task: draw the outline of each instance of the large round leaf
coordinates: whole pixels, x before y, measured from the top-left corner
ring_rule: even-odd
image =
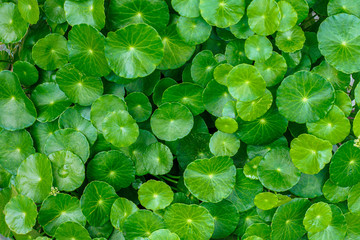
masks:
[[[177,234],[181,239],[192,240],[207,240],[211,237],[214,230],[214,219],[206,208],[196,205],[188,205],[179,203],[175,203],[166,209],[164,217],[166,227],[171,231]]]
[[[257,62],[263,62],[270,58],[271,57],[273,48],[271,43],[269,39],[263,36],[256,35],[249,37],[245,42],[245,53],[248,58]]]
[[[158,215],[150,211],[146,210],[140,210],[133,213],[125,220],[124,225],[124,232],[126,233],[127,239],[132,240],[143,239],[150,236],[152,232],[157,231],[155,230],[163,229],[165,228],[163,219]]]
[[[70,64],[63,67],[57,72],[56,77],[56,81],[63,92],[69,97],[72,102],[77,103],[83,106],[88,106],[92,104],[95,100],[103,94],[103,86],[102,82],[100,78],[96,77],[87,76],[78,70],[74,66]]]
[[[89,141],[90,145],[93,145],[97,139],[98,133],[96,129],[91,123],[91,122],[83,117],[79,111],[75,108],[69,108],[60,116],[58,126],[63,129],[68,128],[72,128],[82,133],[87,139]]]
[[[311,123],[307,123],[308,132],[320,138],[327,140],[332,144],[336,144],[343,141],[349,134],[351,128],[349,119],[346,118],[343,111],[341,109],[334,105],[325,117],[316,122]],[[354,120],[353,124],[354,130],[356,125],[357,120]]]
[[[19,167],[15,180],[15,184],[20,193],[32,199],[34,202],[39,203],[43,201],[47,197],[51,190],[53,179],[51,168],[51,164],[47,156],[40,153],[36,153],[31,155],[22,162]]]
[[[203,104],[202,100],[202,96],[203,88],[200,86],[196,84],[190,83],[182,83],[170,87],[165,90],[163,94],[162,101],[162,103],[171,102],[177,102],[181,103],[187,107],[193,114],[195,116],[201,113],[205,110]]]
[[[318,32],[319,48],[323,56],[324,55],[327,62],[338,70],[348,74],[360,71],[360,34],[360,30],[358,27],[360,23],[360,19],[356,16],[343,13],[337,15],[328,17],[320,26]]]
[[[210,36],[212,28],[211,27],[205,20],[200,17],[196,18],[189,18],[181,16],[178,21],[176,27],[177,25],[177,29],[178,33],[186,43],[193,45],[201,44],[202,43],[206,41]]]
[[[93,226],[101,226],[110,220],[110,213],[112,205],[118,196],[117,195],[113,187],[108,184],[104,182],[98,181],[93,181],[86,186],[80,200],[81,208],[82,212],[86,218],[89,223]]]
[[[352,14],[358,17],[360,17],[360,1],[358,0],[331,0],[328,5],[327,7],[327,11],[329,16],[335,15],[341,13],[345,13]]]
[[[276,211],[273,218],[272,225],[271,224],[272,230],[271,235],[272,239],[298,239],[302,237],[306,232],[305,228],[303,225],[303,221],[307,208],[310,207],[310,201],[306,199],[301,199],[297,198],[279,207]]]
[[[37,108],[38,114],[37,120],[41,122],[50,122],[54,120],[60,116],[71,104],[71,102],[67,96],[60,90],[59,86],[55,83],[44,83],[37,86],[32,93],[31,98],[36,108]]]
[[[240,21],[240,20],[244,14],[245,10],[245,0],[200,0],[199,9],[200,7],[200,12],[203,18],[211,25],[216,26],[220,28],[225,28],[235,24]]]
[[[37,0],[19,0],[18,3],[18,5],[19,11],[24,20],[31,24],[36,24],[39,19],[39,8]]]
[[[71,221],[69,221],[61,224],[57,229],[54,236],[56,238],[54,239],[63,240],[73,239],[86,240],[91,240],[91,238],[87,230],[82,226],[79,223]]]
[[[95,27],[100,30],[105,26],[105,21],[104,0],[85,0],[81,1],[73,0],[66,0],[64,4],[65,15],[67,21],[71,26],[76,25],[84,23]]]
[[[308,232],[314,233],[322,231],[328,227],[332,220],[332,213],[331,208],[328,204],[323,202],[319,202],[312,205],[306,212],[305,217],[303,221],[305,228]]]
[[[141,205],[148,209],[150,209],[154,211],[165,208],[171,204],[173,200],[174,196],[174,194],[169,186],[165,183],[161,181],[149,180],[140,186],[138,193],[139,199]]]
[[[291,144],[290,155],[293,162],[296,167],[302,172],[308,174],[317,174],[320,170],[324,168],[326,164],[330,162],[332,155],[332,144],[328,141],[320,139],[312,135],[308,134],[301,134],[296,138],[292,140]]]
[[[110,215],[110,219],[113,226],[121,231],[123,230],[124,221],[125,221],[128,216],[137,211],[138,211],[138,207],[131,201],[126,198],[120,198],[116,199],[112,206]]]
[[[284,134],[287,129],[288,123],[287,119],[281,115],[278,111],[274,109],[270,109],[269,111],[262,116],[252,121],[248,122],[239,121],[239,128],[237,132],[238,137],[247,144],[255,145],[266,144],[270,143],[275,140],[279,138]]]
[[[213,216],[215,224],[214,232],[212,236],[215,239],[224,238],[230,235],[235,229],[239,221],[239,214],[235,206],[230,201],[224,200],[218,203],[210,203],[204,202],[200,205],[204,207],[210,212],[210,214]]]
[[[113,186],[116,191],[120,190],[121,188],[125,188],[129,186],[135,179],[135,171],[134,164],[130,158],[129,158],[120,151],[113,150],[111,151],[104,151],[97,154],[95,156],[89,163],[87,166],[87,177],[90,181],[97,180],[106,182]]]
[[[173,166],[173,156],[170,150],[166,145],[159,142],[155,142],[157,143],[152,143],[151,145],[147,146],[145,151],[143,154],[144,160],[144,166],[148,173],[155,175],[161,175],[165,174],[169,172]]]
[[[275,0],[255,0],[250,3],[247,9],[247,13],[250,29],[259,35],[270,35],[274,33],[278,28],[280,24],[281,17],[281,13],[277,3]]]
[[[62,223],[70,221],[72,222],[76,222],[84,226],[85,226],[86,220],[85,216],[81,213],[80,203],[78,199],[67,194],[60,193],[55,196],[50,196],[44,200],[41,206],[38,219],[39,223],[43,228],[48,235],[53,236],[56,230]]]
[[[101,132],[102,132],[102,124],[104,120],[105,117],[110,113],[123,110],[127,110],[126,104],[125,104],[124,100],[119,97],[115,95],[104,95],[95,100],[91,107],[90,116],[91,121],[94,126]]]
[[[105,42],[105,55],[108,61],[110,67],[118,76],[126,78],[131,78],[144,77],[151,74],[160,63],[164,54],[164,46],[159,35],[158,34],[155,29],[145,24],[134,24],[125,27],[114,32],[109,32]]]
[[[168,141],[172,141],[183,138],[188,135],[193,127],[194,123],[193,116],[188,108],[183,105],[179,103],[163,103],[159,108],[155,110],[150,120],[151,128],[154,134],[160,139]]]
[[[209,159],[200,159],[196,160],[188,165],[184,173],[184,181],[186,186],[193,195],[199,199],[206,202],[218,202],[229,196],[233,189],[235,184],[236,169],[231,158],[227,157],[214,157]]]
[[[278,147],[280,148],[275,148],[266,154],[264,158],[260,163],[258,167],[258,174],[260,182],[267,188],[271,190],[280,192],[288,190],[297,184],[300,179],[300,171],[295,167],[290,158],[289,149],[282,147]]]
[[[238,100],[243,101],[252,101],[264,95],[266,87],[266,83],[263,78],[259,72],[254,66],[246,64],[240,64],[233,68],[229,73],[227,83],[228,88],[231,95]]]
[[[0,42],[7,43],[12,43],[20,41],[24,36],[26,33],[28,28],[28,24],[22,17],[17,6],[13,3],[9,2],[11,3],[2,2],[1,4],[0,2]]]
[[[102,125],[102,129],[105,139],[112,144],[117,147],[127,147],[135,142],[139,135],[139,128],[135,121],[127,111],[120,110],[116,112],[110,113],[104,118]]]
[[[85,169],[84,164],[80,158],[80,157],[69,151],[63,150],[59,151],[49,154],[49,158],[52,164],[53,173],[54,179],[54,184],[59,190],[64,191],[73,191],[81,186],[85,178]]]
[[[356,147],[354,142],[355,141],[351,140],[340,146],[340,147],[335,153],[331,161],[330,167],[329,172],[330,170],[330,179],[336,184],[342,187],[346,187],[351,186],[357,184],[360,180],[360,163],[359,165],[360,157],[360,148]]]
[[[159,32],[161,37],[164,48],[164,54],[163,58],[158,67],[158,69],[165,70],[170,69],[174,69],[178,68],[182,66],[190,59],[193,54],[195,50],[195,46],[190,45],[183,40],[179,34],[177,30],[176,24],[171,24]]]
[[[89,144],[85,136],[81,133],[73,129],[67,128],[69,129],[61,129],[56,131],[51,135],[48,138],[45,144],[44,149],[45,154],[49,155],[51,153],[63,150],[71,151],[72,152],[80,157],[85,164],[90,154]]]
[[[301,71],[284,79],[277,91],[277,97],[276,102],[280,113],[285,116],[288,120],[298,122],[296,123],[314,122],[324,117],[330,110],[334,102],[335,95],[333,86],[319,75],[311,73],[307,71]]]
[[[108,74],[110,70],[108,66],[107,60],[105,58],[105,38],[98,30],[91,26],[84,24],[79,25],[75,25],[71,30],[68,35],[69,61],[86,74],[93,76],[104,76]]]
[[[5,206],[4,211],[5,217],[5,221],[9,228],[14,232],[18,234],[25,234],[31,231],[36,222],[37,213],[37,209],[35,203],[29,198],[25,196],[21,195],[17,195],[17,196],[12,198]]]
[[[110,2],[107,14],[107,20],[109,24],[111,29],[114,30],[125,27],[125,26],[130,24],[145,23],[153,27],[158,30],[162,29],[166,27],[169,21],[169,13],[168,6],[164,0],[115,0]]]
[[[17,174],[17,170],[22,161],[30,155],[36,152],[33,146],[33,141],[30,134],[26,130],[14,131],[10,131],[2,130],[0,133],[0,165],[12,174],[15,175]]]
[[[0,74],[0,113],[0,127],[12,131],[26,128],[30,126],[35,122],[37,115],[36,110],[33,103],[29,100],[25,94],[22,89],[17,75],[12,72],[8,71],[2,71]]]
[[[308,234],[309,240],[325,239],[330,240],[334,240],[343,239],[345,238],[347,226],[345,218],[340,208],[334,205],[330,205],[331,210],[332,214],[332,218],[331,222],[327,228],[322,231],[316,233],[310,232]]]
[[[287,65],[286,61],[283,56],[277,53],[278,52],[273,52],[271,56],[264,62],[258,63],[260,62],[255,62],[255,66],[263,77],[266,83],[266,86],[269,87],[273,86],[277,84],[283,80],[283,78],[287,71]]]
[[[45,70],[54,70],[63,66],[68,62],[68,53],[67,42],[66,38],[61,35],[56,33],[52,33],[41,39],[37,41],[32,50],[32,57],[35,63],[41,68]]]
[[[234,189],[227,199],[228,200],[232,202],[235,206],[237,210],[237,211],[242,212],[246,211],[254,207],[254,200],[255,196],[263,191],[263,187],[260,182],[256,180],[250,179],[244,175],[243,170],[243,169],[238,168],[236,171],[236,178],[235,187]]]

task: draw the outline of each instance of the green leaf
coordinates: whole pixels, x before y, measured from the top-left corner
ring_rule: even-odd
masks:
[[[175,140],[183,138],[188,135],[193,127],[194,123],[193,116],[188,108],[182,104],[178,103],[163,103],[159,108],[155,110],[150,120],[151,128],[156,137],[162,140],[171,141],[175,141]]]
[[[135,92],[128,94],[125,99],[126,102],[128,107],[128,110],[131,116],[138,122],[143,122],[149,119],[151,115],[152,111],[152,106],[149,100],[145,94],[138,92]]]
[[[51,135],[48,138],[45,144],[44,149],[44,153],[48,155],[54,152],[65,150],[70,151],[79,156],[84,163],[86,162],[89,157],[90,153],[89,144],[85,136],[81,133],[73,129],[69,128],[67,129],[61,129],[56,131]]]
[[[278,32],[276,36],[275,41],[277,47],[284,52],[288,52],[292,53],[302,49],[306,40],[305,35],[302,29],[298,26],[295,26],[287,31],[282,32]]]
[[[156,231],[155,231],[149,236],[149,240],[180,240],[180,239],[177,234],[173,233],[166,229],[160,229]]]
[[[17,170],[23,160],[27,158],[27,157],[32,154],[36,152],[33,146],[33,141],[30,134],[26,130],[14,131],[10,131],[2,130],[0,133],[0,165],[12,174],[15,175],[17,174]]]
[[[86,222],[85,216],[81,213],[80,203],[78,199],[67,194],[60,193],[55,196],[50,196],[46,198],[43,202],[39,212],[39,216],[38,219],[39,223],[43,228],[46,233],[51,236],[54,236],[57,228],[63,223],[69,221],[81,224],[84,227]]]
[[[327,62],[338,70],[345,73],[349,74],[360,71],[360,65],[359,56],[360,52],[358,47],[360,39],[359,37],[360,33],[359,29],[357,27],[360,23],[360,19],[353,15],[342,13],[337,15],[328,17],[320,26],[317,34],[319,42],[319,48],[322,54],[325,58]]]
[[[182,16],[190,18],[194,18],[200,16],[199,4],[199,0],[171,0],[171,4],[174,9],[175,10]]]
[[[16,61],[13,65],[13,73],[14,71],[17,75],[19,79],[21,84],[26,86],[30,86],[34,84],[38,81],[39,75],[38,71],[35,66],[25,61]]]
[[[184,173],[184,179],[185,185],[194,196],[203,201],[208,202],[219,202],[225,198],[229,196],[235,184],[236,169],[231,158],[227,157],[223,157],[219,156],[208,159],[200,159],[196,160],[188,165]]]
[[[231,157],[235,155],[238,151],[240,147],[240,141],[236,136],[235,134],[231,134],[222,132],[220,131],[216,131],[210,139],[209,146],[211,153],[215,155],[216,156],[227,156]]]
[[[201,0],[199,5],[201,16],[211,25],[216,26],[220,28],[225,28],[235,24],[241,19],[245,12],[245,0],[235,1],[237,0]]]
[[[343,141],[349,134],[351,128],[349,119],[347,119],[342,111],[338,107],[334,105],[325,117],[316,122],[312,123],[307,123],[306,125],[308,129],[309,133],[310,133],[320,138],[327,140],[332,144],[336,144]],[[356,125],[356,120],[354,120],[353,124],[354,130]]]
[[[317,174],[320,170],[324,168],[326,164],[330,162],[332,155],[332,144],[328,141],[320,139],[312,135],[308,134],[302,134],[296,138],[292,140],[291,144],[290,155],[293,162],[296,167],[302,172],[308,174]]]
[[[37,115],[36,110],[33,103],[29,100],[25,94],[22,89],[17,75],[12,72],[8,71],[2,71],[0,74],[0,79],[1,83],[0,88],[0,127],[11,131],[23,129],[31,126],[35,122]]]
[[[218,239],[220,238],[224,238],[230,235],[235,229],[239,221],[239,214],[234,204],[227,200],[224,200],[218,203],[212,203],[204,202],[199,206],[205,207],[210,213],[213,216],[215,225],[214,232],[212,236],[212,238]]]
[[[106,15],[111,30],[115,30],[126,26],[132,24],[145,23],[153,27],[158,30],[162,29],[166,27],[169,21],[169,12],[168,7],[165,1],[161,0],[116,0],[110,2],[107,14]]]
[[[141,205],[148,209],[150,209],[154,211],[165,208],[171,204],[173,200],[174,194],[170,187],[165,183],[161,181],[149,180],[140,186],[138,193]]]
[[[211,80],[207,85],[204,90],[202,96],[205,109],[211,114],[217,117],[221,117],[222,116],[222,112],[226,104],[231,101],[234,100],[230,94],[229,95],[228,88],[225,86],[220,84],[216,81],[215,80]]]
[[[182,39],[177,30],[176,24],[171,24],[163,29],[159,33],[161,37],[164,51],[163,58],[157,68],[161,70],[176,69],[184,65],[192,56],[195,50],[195,46],[189,45]]]
[[[55,70],[65,65],[68,61],[68,56],[69,52],[67,46],[67,42],[66,38],[56,33],[51,33],[37,41],[32,50],[32,57],[35,63],[41,68],[48,71],[51,70]]]
[[[57,152],[51,153],[49,156],[52,165],[54,180],[54,184],[59,190],[68,192],[73,191],[81,186],[85,178],[85,169],[84,164],[80,158],[80,157],[69,151],[62,150]]]
[[[173,166],[173,156],[169,148],[165,145],[159,142],[155,142],[157,143],[153,143],[146,147],[146,149],[143,154],[144,162],[144,166],[147,172],[154,175],[163,175],[169,172]]]
[[[68,35],[69,60],[77,68],[82,71],[86,74],[92,76],[97,76],[99,77],[108,75],[110,71],[107,61],[105,58],[105,37],[95,28],[91,26],[83,24],[73,26],[71,30]]]
[[[243,63],[250,64],[253,62],[247,58],[245,52],[245,41],[236,39],[231,41],[226,45],[225,54],[226,59],[229,64],[234,65],[242,64]]]
[[[110,213],[112,205],[118,196],[117,195],[113,187],[107,183],[100,181],[92,181],[85,187],[82,197],[81,195],[80,203],[82,212],[86,218],[89,223],[94,226],[101,226],[110,220]]]
[[[39,8],[37,0],[19,0],[18,3],[18,8],[20,13],[24,20],[31,24],[36,24],[39,19]]]
[[[212,52],[209,50],[204,50],[206,51],[202,51],[195,56],[192,62],[191,69],[191,76],[194,82],[204,87],[210,81],[213,79],[213,73],[215,68],[218,64],[215,59]]]
[[[263,36],[255,35],[246,39],[245,44],[245,53],[248,58],[257,62],[263,62],[270,58],[271,57],[273,48],[271,43],[269,39]]]
[[[131,201],[125,198],[119,198],[117,199],[116,199],[112,206],[110,216],[111,223],[115,228],[120,230],[121,232],[123,229],[124,221],[126,220],[128,216],[137,211],[138,211],[138,207]]]
[[[5,206],[4,210],[5,218],[6,223],[10,229],[14,232],[18,234],[25,234],[31,231],[36,222],[37,212],[36,206],[34,202],[28,197],[22,195],[18,195],[12,198]]]
[[[0,4],[0,42],[7,43],[13,43],[18,42],[24,37],[26,33],[28,28],[28,24],[22,17],[19,11],[18,6],[13,3],[7,3],[3,2],[1,3]]]
[[[163,229],[165,228],[163,219],[158,215],[150,211],[146,210],[140,210],[133,213],[127,218],[126,219],[124,223],[124,231],[126,235],[127,239],[132,240],[141,239],[141,237],[148,237],[152,234],[151,233],[157,231],[155,230]]]
[[[51,21],[55,23],[60,24],[66,22],[64,7],[65,0],[46,0],[44,4],[44,11],[47,18]]]
[[[258,169],[258,173],[259,179],[263,186],[269,189],[274,191],[281,192],[288,190],[297,184],[300,179],[300,172],[294,165],[291,160],[288,148],[282,147],[278,147],[280,148],[275,148],[265,155],[264,159],[260,163]]]
[[[64,92],[60,90],[59,86],[55,83],[44,83],[37,86],[34,90],[31,96],[31,100],[32,100],[36,108],[37,108],[38,114],[37,120],[41,122],[49,122],[53,121],[59,117],[71,104],[70,99],[66,96]]]
[[[284,76],[285,76],[287,69],[287,64],[285,58],[281,55],[276,52],[273,52],[271,56],[266,61],[261,63],[257,62],[256,61],[254,66],[258,69],[258,70],[264,79],[267,87],[270,87],[275,85],[282,81]]]
[[[307,71],[300,71],[284,79],[277,91],[277,97],[276,102],[280,113],[285,116],[288,120],[298,122],[296,123],[315,122],[326,116],[333,104],[335,99],[335,94],[334,89],[329,82],[319,75],[311,73]]]
[[[297,13],[294,8],[289,2],[285,1],[279,1],[278,4],[281,14],[281,19],[280,24],[278,28],[278,31],[285,32],[289,30],[295,26],[298,20],[298,16]]]
[[[306,0],[284,0],[290,3],[296,11],[297,13],[298,19],[297,23],[299,23],[303,21],[308,15],[309,11],[309,6]]]
[[[315,233],[309,232],[308,234],[309,240],[322,239],[327,239],[331,240],[340,239],[344,239],[346,234],[347,225],[345,219],[345,218],[340,209],[340,208],[334,205],[330,205],[332,213],[332,220],[328,227],[324,230],[320,232]]]
[[[332,179],[328,179],[325,183],[322,190],[326,199],[333,203],[336,203],[344,201],[348,198],[348,195],[350,191],[350,187],[342,187],[337,185],[330,180]]]
[[[355,184],[351,189],[349,193],[347,203],[348,201],[348,208],[352,213],[356,214],[360,213],[360,184]]]
[[[65,222],[60,225],[57,229],[54,236],[55,238],[60,240],[75,239],[87,240],[91,240],[91,238],[89,234],[85,228],[78,223],[76,222],[68,221],[70,222]]]
[[[360,167],[358,162],[359,160],[360,148],[356,147],[353,140],[345,143],[340,146],[340,147],[335,153],[330,164],[330,170],[329,168],[330,175],[330,179],[336,184],[342,187],[346,187],[351,186],[357,184],[360,180]]]
[[[104,0],[86,0],[82,1],[70,0],[66,0],[64,4],[64,8],[67,22],[72,26],[84,23],[95,27],[100,30],[104,27],[105,23]]]
[[[214,219],[206,208],[194,204],[188,205],[179,203],[175,203],[166,209],[164,217],[165,225],[169,230],[177,234],[181,239],[198,240],[205,240],[210,239],[214,231]]]
[[[227,133],[231,134],[236,132],[238,128],[238,124],[237,124],[236,120],[230,117],[225,116],[223,117],[217,118],[215,122],[215,125],[217,129],[225,133]]]
[[[194,18],[189,18],[182,16],[181,15],[177,23],[177,29],[178,33],[183,40],[187,43],[191,45],[195,45],[204,43],[210,36],[212,28],[211,27],[205,20],[200,17]]]
[[[160,63],[164,55],[164,46],[159,35],[154,28],[146,24],[133,24],[125,27],[114,32],[109,32],[105,42],[105,55],[108,61],[110,67],[118,76],[126,78],[131,78],[144,77],[151,74]]]
[[[194,116],[201,114],[205,109],[203,105],[202,97],[202,93],[204,89],[200,86],[196,84],[192,83],[180,83],[182,84],[177,84],[173,86],[171,86],[164,91],[162,97],[162,103],[171,102],[178,102],[184,105],[185,106],[191,111]]]
[[[280,9],[276,1],[272,0],[255,0],[250,3],[247,9],[247,13],[250,29],[259,35],[263,35],[265,36],[273,34],[278,28],[280,24],[281,16]]]
[[[341,13],[346,13],[354,15],[358,17],[360,17],[360,1],[358,0],[331,0],[327,6],[327,11],[329,16],[335,15]]]
[[[125,110],[127,110],[127,107],[123,99],[120,98],[114,95],[110,94],[111,95],[104,95],[96,99],[91,106],[90,117],[92,123],[101,133],[102,131],[102,124],[106,116],[110,113]]]
[[[117,147],[127,147],[135,142],[139,135],[139,128],[135,121],[127,111],[120,110],[120,111],[115,112],[107,114],[102,123],[102,129],[105,139],[113,145]]]
[[[243,212],[248,210],[254,207],[254,199],[256,195],[263,191],[263,187],[259,181],[250,179],[245,176],[242,169],[238,168],[236,171],[236,180],[234,189],[227,199],[233,203],[239,212]]]
[[[41,203],[49,194],[51,190],[53,179],[51,163],[46,155],[39,153],[35,153],[26,158],[19,166],[15,180],[15,185],[18,190],[21,194],[30,198],[36,203]]]
[[[95,180],[107,182],[109,184],[118,192],[121,188],[127,188],[135,179],[135,170],[134,163],[125,155],[119,151],[114,150],[110,151],[104,151],[97,154],[94,157],[87,166],[87,172],[86,170],[87,178],[91,181]]]
[[[254,199],[254,203],[256,207],[262,210],[269,210],[277,206],[279,200],[276,194],[269,192],[264,192],[256,195]]]
[[[332,220],[332,212],[331,208],[328,204],[323,202],[319,202],[312,205],[306,212],[305,217],[303,221],[305,228],[308,232],[314,233],[319,232],[324,230],[328,227]]]
[[[302,237],[306,232],[306,231],[303,225],[303,220],[305,216],[306,211],[310,205],[310,200],[296,198],[291,201],[279,207],[276,211],[274,215],[273,220],[271,227],[272,227],[271,237],[274,239],[298,239]]]
[[[233,68],[230,72],[228,76],[227,86],[231,95],[238,100],[243,101],[252,101],[258,98],[263,96],[265,94],[266,84],[263,78],[259,72],[254,66],[246,64],[240,64]]]

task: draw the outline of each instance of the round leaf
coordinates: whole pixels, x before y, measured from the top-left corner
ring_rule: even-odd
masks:
[[[163,209],[170,205],[170,204],[173,200],[174,196],[174,194],[169,186],[165,183],[160,181],[150,180],[140,186],[138,193],[141,205],[148,209],[150,209],[154,211],[161,209]]]

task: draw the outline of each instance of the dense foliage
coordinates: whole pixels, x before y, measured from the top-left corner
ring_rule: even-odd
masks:
[[[360,98],[360,0],[0,0],[0,234],[14,239],[103,240],[206,240],[210,239],[283,240],[357,240],[360,236]]]

